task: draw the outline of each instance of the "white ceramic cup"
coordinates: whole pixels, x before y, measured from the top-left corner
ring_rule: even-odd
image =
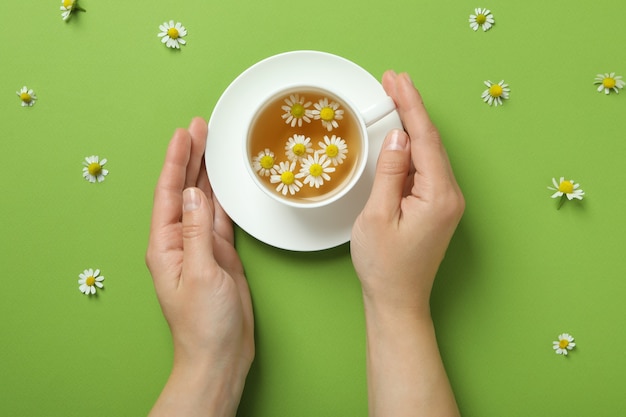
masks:
[[[297,208],[315,208],[330,205],[343,197],[357,184],[363,173],[368,160],[369,142],[367,128],[380,120],[395,110],[395,104],[391,98],[387,96],[384,100],[374,103],[362,110],[356,107],[350,100],[339,92],[317,85],[292,85],[278,88],[264,100],[250,118],[242,140],[244,161],[250,176],[258,187],[271,198],[282,204]],[[332,101],[339,104],[339,109],[344,110],[343,119],[339,123],[345,122],[347,118],[351,118],[356,122],[358,133],[356,138],[351,138],[351,141],[358,141],[358,152],[352,152],[348,149],[347,157],[357,159],[351,164],[352,168],[343,181],[329,185],[332,180],[326,182],[326,188],[331,190],[326,192],[323,185],[313,197],[300,198],[297,194],[291,195],[288,191],[286,195],[276,190],[277,184],[268,182],[269,176],[261,175],[254,167],[254,159],[259,153],[262,147],[253,148],[250,141],[259,142],[252,138],[253,128],[259,116],[268,105],[278,99],[287,99],[296,94],[306,97],[307,94],[320,94]],[[276,160],[276,169],[279,161],[287,161],[284,146],[270,150],[274,153]],[[324,135],[331,137],[334,133],[324,128],[316,137],[311,136],[311,143],[315,148]],[[299,160],[294,173],[299,172],[301,162]],[[285,120],[278,119],[276,123],[281,124],[286,124]],[[310,188],[310,184],[303,184],[301,189]],[[321,123],[321,120],[311,120],[311,123]],[[345,168],[340,164],[334,168],[339,169]],[[299,177],[299,181],[304,183],[304,177]],[[289,139],[285,137],[284,144]]]

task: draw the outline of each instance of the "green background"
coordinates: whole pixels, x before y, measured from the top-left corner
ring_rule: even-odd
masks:
[[[623,375],[626,371],[624,218],[625,93],[607,96],[595,91],[595,74],[614,71],[626,76],[621,0],[592,1],[494,0],[482,4],[456,0],[337,1],[333,2],[160,0],[125,2],[80,1],[86,11],[63,23],[57,1],[0,1],[0,72],[0,318],[0,416],[136,416],[148,413],[170,371],[171,343],[144,260],[154,186],[171,133],[197,115],[208,118],[219,96],[234,78],[252,64],[273,54],[300,49],[322,50],[351,59],[379,78],[386,68],[410,72],[442,134],[468,206],[437,278],[431,304],[443,358],[464,417],[576,415],[613,417],[626,415]],[[257,354],[238,413],[243,416],[363,416],[367,413],[364,325],[359,285],[350,263],[348,244],[318,253],[295,253],[266,246],[237,229],[236,238],[251,287],[256,317]],[[583,202],[568,202],[558,211],[547,187],[555,175],[575,179],[587,193]],[[159,24],[170,19],[184,23],[189,32],[181,52],[168,49],[157,38]],[[107,158],[110,174],[102,184],[90,184],[82,178],[82,159],[93,154]],[[480,99],[486,79],[510,83],[512,97],[501,107],[491,108]],[[78,292],[77,275],[87,268],[101,268],[105,287],[95,298]],[[497,23],[490,32],[472,32],[467,21],[475,6],[491,8]],[[563,331],[576,337],[577,347],[567,358],[553,354],[552,342]],[[15,92],[25,85],[34,89],[39,99],[32,108],[22,108]]]

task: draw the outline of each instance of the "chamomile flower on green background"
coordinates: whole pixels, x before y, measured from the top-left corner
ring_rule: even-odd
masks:
[[[60,9],[62,13],[62,19],[65,21],[69,20],[72,15],[75,11],[86,11],[78,5],[78,0],[62,0],[61,3]]]
[[[275,174],[272,174],[269,182],[278,184],[276,190],[284,195],[288,192],[292,195],[294,195],[300,190],[303,185],[296,177],[295,171],[296,162],[294,161],[289,162],[285,161],[280,163],[274,167]]]
[[[16,92],[21,101],[21,105],[24,107],[32,107],[35,103],[37,99],[37,98],[34,91],[26,86],[23,86],[22,89]]]
[[[470,26],[475,32],[480,28],[482,28],[484,32],[488,30],[495,24],[495,20],[490,10],[485,8],[476,8],[475,13],[470,15],[469,20]]]
[[[342,164],[347,157],[348,150],[346,142],[341,138],[333,134],[330,138],[325,135],[323,141],[317,142],[321,149],[317,152],[327,156],[334,166]]]
[[[558,336],[558,340],[553,342],[553,348],[556,354],[563,355],[568,355],[568,351],[570,351],[577,345],[574,342],[575,339],[568,333],[563,333]]]
[[[282,116],[286,124],[290,124],[292,128],[296,126],[301,127],[303,122],[310,123],[313,116],[310,109],[311,101],[305,102],[305,98],[296,93],[291,95],[285,101],[286,104],[280,108],[286,112]]]
[[[107,158],[100,159],[99,156],[94,155],[87,157],[83,163],[83,177],[88,181],[92,183],[100,182],[104,181],[109,172],[104,166],[107,162]]]
[[[504,80],[502,80],[498,83],[493,83],[489,80],[483,83],[488,87],[482,94],[483,101],[491,105],[497,106],[503,104],[503,100],[505,100],[509,98],[510,89],[508,84],[504,83]]]
[[[626,84],[622,79],[622,76],[618,76],[613,72],[609,73],[599,74],[598,73],[595,79],[594,84],[599,84],[597,91],[600,92],[604,91],[604,93],[608,95],[612,91],[618,94],[620,89],[622,89]]]
[[[79,283],[79,289],[82,293],[87,295],[91,295],[96,293],[96,287],[102,289],[103,285],[102,281],[106,278],[100,275],[100,269],[85,269],[79,276],[78,285]]]
[[[550,197],[555,198],[565,196],[569,200],[575,199],[582,200],[585,193],[581,188],[580,190],[580,184],[576,183],[572,180],[566,180],[562,176],[557,182],[556,178],[552,178],[553,187],[548,186],[547,188],[556,192]]]
[[[160,32],[157,36],[161,38],[161,42],[165,44],[169,48],[180,49],[180,45],[185,45],[187,40],[183,39],[187,34],[187,29],[179,22],[175,23],[171,19],[169,22],[165,22],[159,26]]]

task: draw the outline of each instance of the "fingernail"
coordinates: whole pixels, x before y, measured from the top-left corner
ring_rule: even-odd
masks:
[[[393,150],[400,151],[405,150],[407,143],[407,135],[399,129],[393,129],[388,136],[385,144],[384,149],[389,150]]]
[[[200,205],[200,196],[198,195],[198,191],[194,188],[188,188],[183,191],[183,211],[192,211],[198,209]]]

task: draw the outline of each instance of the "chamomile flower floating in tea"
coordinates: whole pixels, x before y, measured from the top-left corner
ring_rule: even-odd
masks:
[[[312,187],[319,188],[324,184],[324,181],[330,181],[331,177],[328,174],[335,171],[335,167],[329,167],[331,161],[326,156],[316,153],[312,156],[308,155],[307,159],[302,161],[302,165],[300,171],[296,176],[296,178],[304,178],[304,184],[308,184]]]
[[[337,128],[339,125],[337,121],[343,119],[344,110],[339,109],[339,104],[333,101],[329,102],[328,98],[323,98],[318,102],[314,104],[314,110],[311,111],[315,120],[321,120],[322,124],[328,131],[332,131],[333,128]]]
[[[180,49],[180,45],[185,45],[186,41],[182,38],[187,35],[187,31],[185,27],[178,21],[175,25],[173,20],[168,21],[170,22],[165,22],[158,27],[161,31],[157,36],[161,38],[161,42],[165,44],[170,48]]]
[[[313,116],[310,109],[308,109],[312,103],[309,101],[305,103],[305,98],[296,93],[291,95],[283,101],[287,104],[281,107],[285,112],[282,116],[286,124],[290,124],[293,128],[297,124],[300,128],[304,121],[309,124]]]
[[[30,107],[34,105],[36,101],[37,98],[33,90],[28,88],[27,86],[23,86],[22,89],[16,92],[21,101],[21,105],[24,107]]]
[[[102,281],[106,278],[100,275],[100,270],[86,269],[79,276],[78,285],[79,283],[79,290],[84,294],[88,295],[96,293],[96,287],[102,289],[103,285]]]
[[[325,135],[323,142],[318,142],[318,144],[322,149],[316,152],[326,155],[335,167],[336,166],[343,163],[347,156],[348,151],[346,142],[341,138],[333,134],[330,138]]]
[[[485,32],[488,30],[495,24],[495,21],[491,11],[485,8],[475,8],[475,14],[471,14],[469,18],[470,28],[476,31],[481,27]]]
[[[270,176],[270,174],[273,174],[275,162],[275,156],[273,152],[266,148],[266,149],[253,158],[253,170],[261,176]]]
[[[296,177],[294,173],[296,162],[294,161],[289,162],[285,161],[274,167],[275,174],[272,174],[269,181],[274,184],[277,183],[276,191],[281,192],[285,196],[288,192],[293,195],[300,190],[303,185]]]
[[[570,351],[577,345],[574,342],[575,339],[568,333],[563,333],[558,336],[558,340],[553,342],[553,348],[556,354],[563,355],[568,355],[568,351]]]
[[[104,166],[108,160],[104,159],[100,160],[99,156],[91,155],[93,156],[86,157],[83,163],[84,166],[83,171],[83,177],[88,181],[92,183],[101,182],[105,180],[105,178],[108,174],[108,170],[104,168]]]
[[[289,138],[285,146],[286,154],[287,158],[292,161],[297,161],[306,156],[306,154],[314,152],[310,138],[303,135],[295,134]]]
[[[69,20],[69,19],[74,11],[84,11],[86,10],[78,6],[78,0],[62,0],[60,9],[62,12],[62,19],[65,21]]]
[[[598,74],[595,79],[594,84],[599,84],[597,91],[600,92],[604,91],[604,93],[608,95],[612,90],[617,94],[619,93],[619,89],[622,89],[626,84],[622,79],[622,76],[616,76],[614,72],[610,73]]]
[[[484,101],[490,105],[495,105],[496,107],[503,104],[503,100],[508,99],[510,90],[509,85],[505,83],[503,80],[496,84],[488,80],[483,83],[489,88],[482,93],[482,97]]]

